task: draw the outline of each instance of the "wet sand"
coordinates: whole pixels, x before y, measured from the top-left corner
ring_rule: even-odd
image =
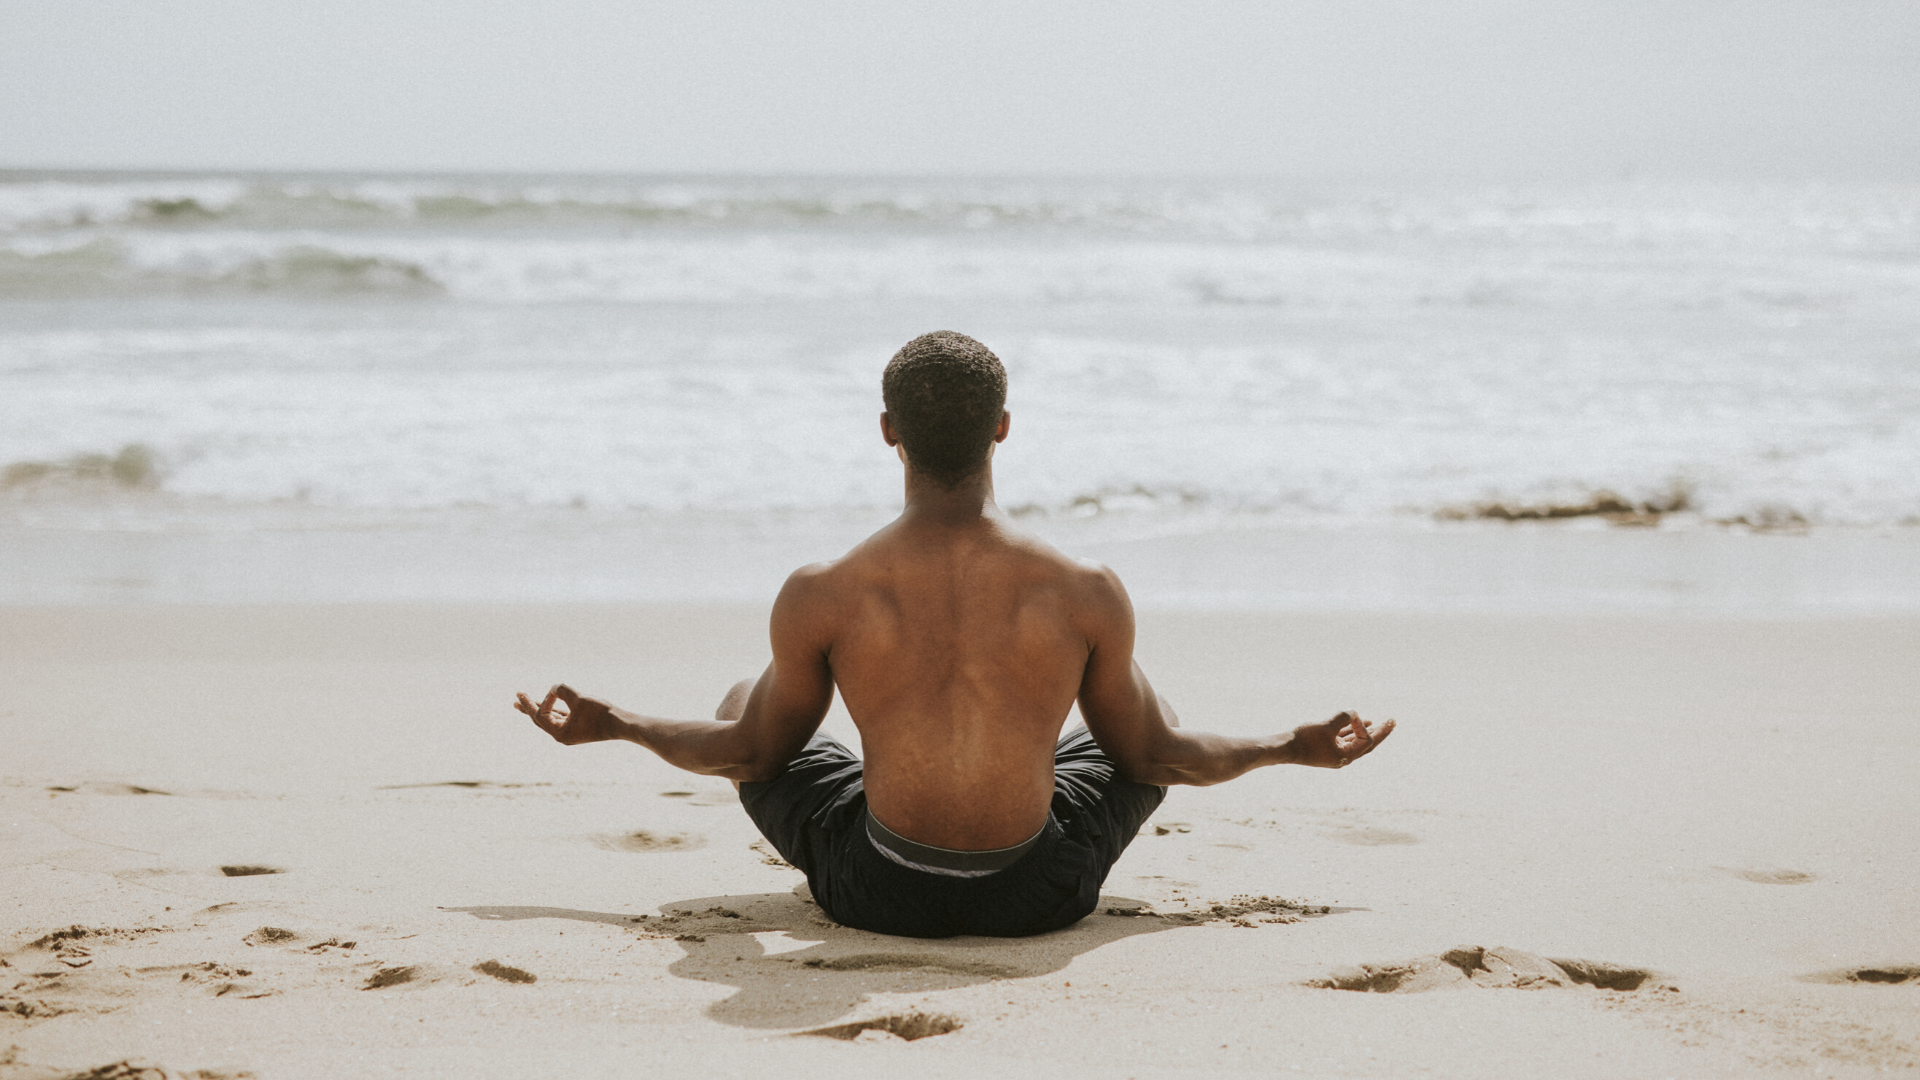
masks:
[[[1210,790],[1177,789],[1110,877],[1100,912],[1067,931],[1023,941],[895,939],[832,926],[762,846],[723,782],[676,773],[630,745],[561,749],[507,708],[512,692],[556,681],[667,715],[706,716],[727,684],[765,664],[764,610],[751,607],[308,606],[0,608],[0,1078],[68,1076],[127,1061],[175,1076],[870,1075],[1243,1075],[1620,1076],[1882,1075],[1920,1066],[1920,618],[1142,613],[1141,660],[1190,726],[1245,733],[1353,709],[1403,725],[1382,753],[1340,774],[1276,769]]]

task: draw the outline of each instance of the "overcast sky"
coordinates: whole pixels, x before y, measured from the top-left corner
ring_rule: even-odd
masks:
[[[0,0],[0,167],[78,167],[1031,174],[1273,174],[1316,177],[1704,176],[1863,179],[1920,179],[1920,0],[1315,0],[1311,2],[834,2],[830,0],[522,0]]]

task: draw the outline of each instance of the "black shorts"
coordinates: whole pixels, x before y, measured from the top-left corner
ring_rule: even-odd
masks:
[[[954,877],[906,867],[880,854],[866,831],[863,763],[836,739],[818,733],[775,781],[740,783],[741,802],[758,828],[786,860],[804,872],[815,900],[837,923],[881,933],[928,938],[967,934],[1010,937],[1037,934],[1066,927],[1094,911],[1102,883],[1122,852],[1164,798],[1167,788],[1125,781],[1083,726],[1065,735],[1057,744],[1051,813],[1038,842],[1009,867],[981,877]]]

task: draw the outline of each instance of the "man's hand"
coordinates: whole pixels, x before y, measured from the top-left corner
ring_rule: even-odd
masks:
[[[537,726],[563,745],[576,745],[620,738],[621,721],[612,715],[612,707],[599,700],[581,696],[564,684],[553,687],[537,706],[523,693],[518,694],[514,707],[529,716]]]
[[[1302,725],[1294,731],[1289,747],[1291,763],[1324,768],[1341,768],[1369,753],[1388,737],[1396,723],[1390,719],[1374,727],[1351,712],[1343,712],[1323,723]]]

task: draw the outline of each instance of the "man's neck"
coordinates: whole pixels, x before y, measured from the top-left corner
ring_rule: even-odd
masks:
[[[976,474],[949,488],[918,474],[909,467],[905,479],[905,507],[901,515],[902,522],[948,526],[1003,517],[995,501],[990,463]]]

